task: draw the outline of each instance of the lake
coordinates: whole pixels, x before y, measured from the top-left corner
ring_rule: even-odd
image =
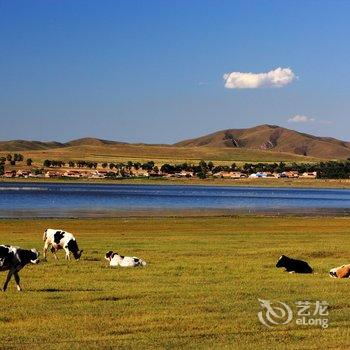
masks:
[[[0,183],[0,218],[35,217],[76,217],[111,216],[122,213],[163,210],[195,210],[199,211],[222,210],[226,212],[233,212],[308,213],[318,212],[323,213],[350,213],[350,189],[309,189],[287,188],[239,187],[176,185],[167,185],[75,184],[9,183]]]

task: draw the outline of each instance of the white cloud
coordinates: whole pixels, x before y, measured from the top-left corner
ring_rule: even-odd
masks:
[[[316,119],[312,118],[302,115],[296,115],[288,119],[288,122],[300,123],[304,123],[315,122],[315,120]]]
[[[333,122],[329,120],[320,120],[310,117],[308,117],[304,115],[296,115],[294,116],[289,118],[288,121],[288,122],[293,123],[315,123],[320,124],[329,125],[333,124]]]
[[[282,87],[292,82],[296,77],[292,70],[289,68],[282,68],[280,67],[266,73],[253,73],[233,72],[224,74],[223,78],[225,82],[225,87],[229,89],[251,89],[263,87]]]

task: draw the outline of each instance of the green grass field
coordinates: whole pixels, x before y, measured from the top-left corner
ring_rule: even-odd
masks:
[[[333,280],[328,275],[329,268],[349,262],[350,240],[350,218],[256,217],[167,217],[73,220],[0,220],[0,242],[42,250],[42,233],[46,227],[61,228],[75,233],[81,248],[85,251],[81,261],[64,261],[62,252],[57,263],[50,254],[47,262],[25,268],[20,274],[24,291],[20,293],[16,291],[14,281],[10,283],[8,291],[1,294],[0,329],[0,348],[68,349],[83,348],[168,348],[297,349],[350,348],[349,326],[350,322],[349,280]],[[257,314],[260,309],[257,298],[282,301],[291,305],[298,300],[325,300],[330,304],[329,329],[312,326],[299,326],[294,323],[269,329],[258,322]],[[110,248],[124,255],[135,255],[147,260],[146,268],[108,269],[102,255]],[[317,274],[311,275],[288,274],[274,267],[281,253],[306,260],[315,268]],[[4,271],[0,276],[2,284],[6,276]]]
[[[63,160],[67,162],[70,160],[87,160],[99,162],[122,162],[133,161],[146,162],[152,160],[158,165],[166,163],[197,163],[201,160],[212,161],[217,165],[230,165],[234,162],[239,165],[249,162],[310,162],[316,162],[321,160],[317,158],[309,157],[288,153],[259,150],[254,149],[211,147],[176,147],[164,145],[141,145],[121,144],[104,146],[89,145],[66,147],[46,150],[26,151],[20,151],[24,156],[25,159],[32,158],[35,166],[41,167],[45,159]],[[15,152],[0,151],[0,156],[5,156],[9,153],[13,154]]]

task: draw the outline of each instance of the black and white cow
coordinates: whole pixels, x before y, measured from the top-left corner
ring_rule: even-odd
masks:
[[[145,266],[146,262],[139,258],[135,257],[128,257],[117,254],[119,253],[115,253],[112,251],[108,251],[105,255],[105,259],[109,261],[110,266],[115,267],[115,266],[128,267]]]
[[[75,259],[79,260],[82,254],[83,250],[79,250],[77,242],[75,238],[71,233],[62,230],[50,229],[46,229],[43,236],[44,244],[44,257],[46,260],[47,250],[51,245],[51,252],[53,253],[56,260],[58,259],[56,252],[61,249],[65,249],[66,259],[70,261],[70,253],[72,253]]]
[[[6,291],[9,282],[12,276],[14,276],[16,284],[18,291],[21,291],[20,280],[18,273],[23,267],[30,263],[35,264],[39,263],[39,253],[35,249],[27,250],[12,246],[6,245],[0,245],[0,271],[9,271],[4,285],[3,287],[3,291]]]
[[[313,269],[311,267],[307,262],[290,258],[284,255],[282,255],[277,262],[276,265],[277,268],[282,267],[284,267],[286,272],[294,273],[313,273]]]

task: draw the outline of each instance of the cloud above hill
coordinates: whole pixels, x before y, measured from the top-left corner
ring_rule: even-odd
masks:
[[[329,125],[334,123],[333,122],[329,120],[321,120],[310,117],[303,115],[296,115],[292,117],[290,117],[287,121],[290,123],[313,123]]]
[[[299,123],[304,123],[315,122],[315,119],[313,118],[308,117],[304,115],[296,115],[288,119],[288,122]]]
[[[264,73],[238,72],[233,72],[224,74],[223,78],[225,82],[225,87],[229,89],[254,89],[264,87],[282,87],[286,85],[291,83],[296,77],[293,71],[289,68],[283,68],[279,67],[274,70]]]

